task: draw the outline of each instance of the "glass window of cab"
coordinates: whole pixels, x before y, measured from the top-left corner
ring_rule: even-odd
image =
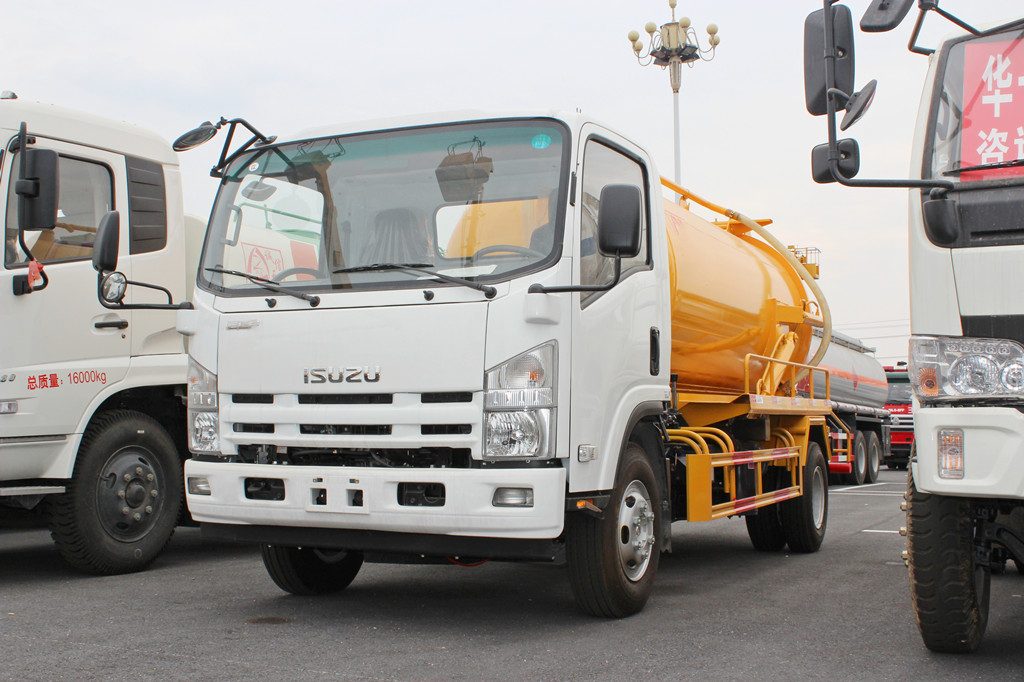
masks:
[[[282,286],[305,290],[333,290],[418,287],[442,285],[429,272],[483,281],[499,281],[544,267],[559,257],[567,188],[568,136],[562,123],[532,119],[471,123],[319,138],[250,151],[230,165],[219,191],[204,250],[200,285],[228,295],[257,295],[265,292],[251,278],[262,277]],[[398,266],[410,266],[427,272],[415,272]]]

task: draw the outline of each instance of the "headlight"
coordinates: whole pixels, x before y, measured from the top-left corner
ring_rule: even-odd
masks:
[[[555,452],[554,434],[555,420],[556,372],[557,342],[551,341],[519,355],[487,371],[485,375],[485,410],[484,455],[485,459],[547,459],[553,457]]]
[[[217,377],[190,358],[187,377],[189,449],[194,453],[219,453],[219,421]]]
[[[909,377],[915,394],[922,403],[970,398],[987,398],[1024,399],[1024,347],[1014,341],[998,339],[926,337],[912,337],[910,343]]]

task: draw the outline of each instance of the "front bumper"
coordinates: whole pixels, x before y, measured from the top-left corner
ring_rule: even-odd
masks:
[[[526,469],[427,469],[371,467],[326,467],[229,463],[189,460],[185,464],[185,478],[206,478],[211,495],[185,494],[192,518],[200,523],[321,528],[499,538],[548,539],[559,537],[564,523],[566,469],[562,468]],[[399,495],[400,484],[443,484],[445,500],[441,506],[402,505]],[[492,502],[496,488],[530,488],[533,492],[533,507],[495,507]],[[284,489],[283,499],[252,499],[246,496],[246,479],[280,480]]]
[[[995,498],[1024,498],[1024,414],[1013,408],[1001,407],[923,407],[915,412],[915,435],[916,461],[912,463],[916,487],[923,492],[960,496]],[[963,479],[943,479],[938,477],[938,432],[943,429],[963,429],[964,475]]]

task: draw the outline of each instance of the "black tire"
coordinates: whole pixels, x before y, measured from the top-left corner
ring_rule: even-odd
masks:
[[[64,494],[50,498],[44,507],[44,514],[52,536],[62,557],[74,567],[88,573],[109,575],[138,571],[148,566],[169,542],[178,519],[183,495],[183,465],[170,436],[156,420],[137,411],[117,410],[98,416],[88,428],[81,443],[72,478]]]
[[[971,504],[969,499],[923,493],[915,489],[912,470],[908,475],[907,492],[907,547],[911,597],[916,620],[925,646],[932,651],[952,653],[971,653],[980,645],[987,623],[991,575],[988,568],[975,563]]]
[[[583,610],[594,616],[620,618],[635,614],[643,608],[651,592],[658,567],[660,551],[657,541],[661,520],[661,505],[660,494],[651,464],[642,448],[630,442],[623,453],[609,505],[598,518],[582,512],[568,514],[566,521],[566,555],[571,588],[577,603]]]
[[[866,456],[865,483],[874,483],[878,480],[879,476],[882,457],[882,451],[880,439],[875,432],[865,432],[866,440]]]
[[[292,594],[306,596],[336,593],[348,587],[358,573],[363,563],[362,553],[339,550],[321,550],[314,548],[303,548],[262,545],[261,552],[264,565],[268,573],[278,587]]]
[[[783,532],[782,525],[778,509],[779,505],[771,505],[757,509],[757,514],[748,514],[745,518],[748,535],[755,549],[762,552],[776,552],[782,550],[786,544],[786,538]]]
[[[781,502],[779,511],[783,533],[792,552],[810,553],[818,550],[824,538],[827,525],[828,502],[827,467],[818,444],[814,442],[809,442],[803,476],[804,492],[801,497]]]
[[[862,432],[858,431],[854,431],[853,443],[851,451],[852,463],[852,472],[846,475],[844,479],[848,485],[854,485],[858,486],[864,484],[866,478],[867,460],[867,454],[866,441]]]

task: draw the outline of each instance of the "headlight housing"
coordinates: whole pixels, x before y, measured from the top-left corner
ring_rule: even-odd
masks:
[[[189,449],[196,454],[219,454],[219,418],[217,376],[189,358],[187,380]]]
[[[922,403],[968,399],[999,399],[1019,401],[1024,400],[1024,346],[1014,341],[1001,339],[914,336],[910,340],[909,377],[915,394]]]
[[[551,341],[523,353],[485,372],[485,398],[484,459],[548,459],[555,456],[555,414],[557,387],[557,342]]]

